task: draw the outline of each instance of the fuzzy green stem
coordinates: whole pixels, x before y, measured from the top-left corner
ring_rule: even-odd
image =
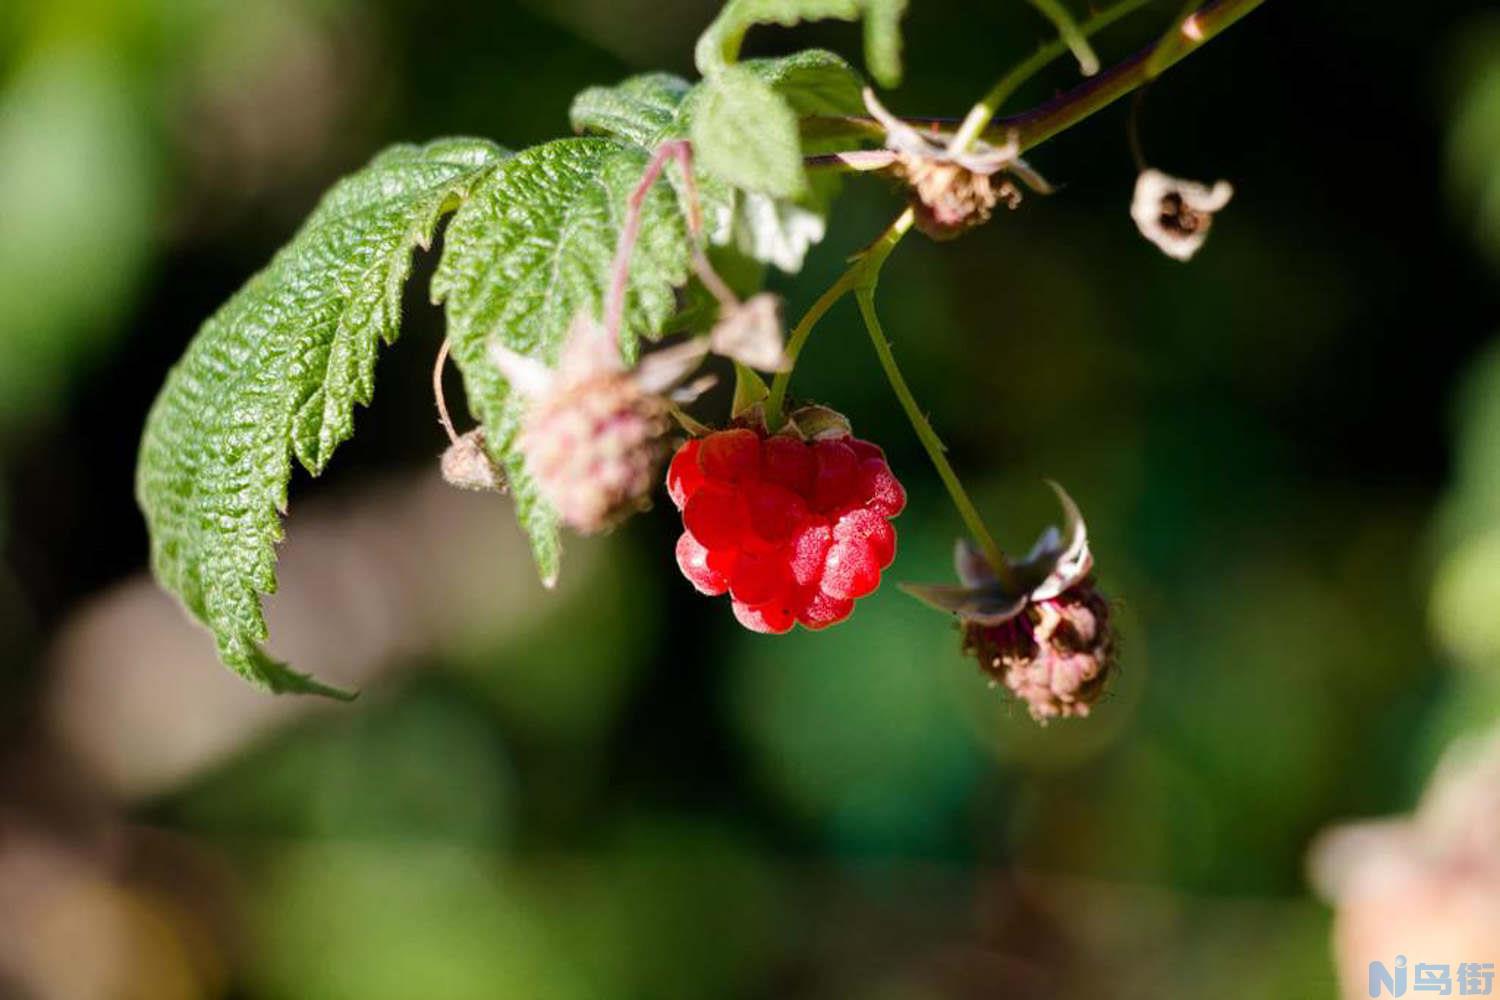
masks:
[[[1100,66],[1098,58],[1076,20],[1060,0],[1030,0],[1032,6],[1052,22],[1061,40],[1073,54],[1083,75],[1090,76],[1098,72]]]
[[[789,335],[786,347],[788,365],[774,377],[765,406],[767,424],[770,432],[778,431],[785,421],[785,398],[798,357],[817,324],[839,299],[867,282],[873,283],[885,261],[912,225],[915,216],[908,208],[867,248],[855,257],[849,266],[819,298],[797,324]]]
[[[801,351],[816,325],[835,303],[854,286],[852,281],[857,265],[846,270],[815,302],[790,333],[785,350],[787,363],[782,371],[775,374],[765,406],[765,414],[769,430],[773,433],[779,430],[785,420],[784,406],[791,375]]]
[[[1154,79],[1168,64],[1166,60],[1172,48],[1172,41],[1181,31],[1188,18],[1196,12],[1198,5],[1197,0],[1188,0],[1183,5],[1166,32],[1165,31],[1148,57],[1144,68],[1147,79]]]
[[[1260,6],[1265,0],[1215,0],[1182,19],[1168,35],[1115,66],[1054,99],[1020,115],[1001,121],[997,126],[1000,142],[1012,131],[1016,132],[1022,149],[1030,148],[1069,128],[1153,79]],[[961,150],[985,133],[1000,106],[1017,89],[1016,70],[1010,71],[973,108],[955,136],[954,145]]]
[[[1213,0],[1182,21],[1177,30],[1106,71],[1036,107],[1016,115],[993,120],[1000,107],[1029,78],[1068,49],[1061,39],[1052,39],[1002,77],[960,123],[950,118],[905,118],[909,124],[937,135],[947,135],[957,123],[959,130],[974,133],[970,136],[1003,145],[1015,131],[1022,151],[1033,148],[1134,91],[1260,6],[1265,0]],[[826,142],[884,138],[884,129],[872,118],[860,116],[830,117],[812,116],[801,120],[803,135]],[[1151,0],[1124,0],[1079,24],[1080,31],[1087,36],[1147,5]]]
[[[939,475],[970,534],[979,544],[999,580],[1008,590],[1019,591],[1019,585],[1006,559],[948,460],[945,447],[920,408],[900,370],[880,323],[874,304],[875,284],[871,283],[855,291],[856,301],[883,371],[918,437]]]

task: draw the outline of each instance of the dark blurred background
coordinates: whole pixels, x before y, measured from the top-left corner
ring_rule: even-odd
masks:
[[[952,245],[907,240],[881,285],[886,325],[909,377],[1008,549],[1022,550],[1056,514],[1042,476],[1064,481],[1089,517],[1101,581],[1119,603],[1125,656],[1110,695],[1089,720],[1038,728],[961,657],[956,630],[888,585],[830,633],[755,637],[683,581],[673,564],[674,515],[666,504],[603,541],[571,544],[559,592],[541,590],[506,501],[445,489],[427,375],[442,329],[418,263],[401,342],[382,356],[378,397],[325,478],[297,477],[270,648],[320,676],[364,688],[352,707],[264,697],[215,666],[211,644],[143,574],[148,542],[131,493],[136,444],[148,404],[198,325],[288,238],[324,187],[389,143],[471,133],[517,148],[565,133],[572,94],[653,67],[691,74],[691,44],[717,9],[712,0],[536,0],[478,3],[328,0],[5,0],[0,12],[0,997],[34,998],[935,997],[1336,997],[1329,910],[1307,887],[1307,844],[1330,822],[1410,809],[1444,746],[1500,713],[1500,18],[1487,0],[1419,4],[1273,1],[1157,82],[1141,109],[1146,157],[1168,172],[1237,186],[1203,253],[1183,267],[1141,240],[1126,213],[1134,178],[1122,103],[1032,153],[1031,162],[1062,188]],[[844,303],[811,340],[793,388],[849,413],[859,434],[882,443],[911,493],[892,579],[943,580],[958,523]],[[907,17],[907,81],[885,101],[900,113],[955,115],[1051,31],[1026,3],[922,0]],[[879,181],[854,180],[803,274],[774,282],[796,316],[898,207]],[[816,44],[858,56],[856,26],[754,31],[756,55]],[[1164,0],[1095,39],[1106,65],[1152,39],[1177,10]],[[1015,100],[1015,111],[1077,81],[1063,58]]]

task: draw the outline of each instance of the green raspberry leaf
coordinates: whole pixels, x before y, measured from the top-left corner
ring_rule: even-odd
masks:
[[[720,71],[706,81],[691,126],[692,142],[705,169],[737,187],[779,198],[794,198],[806,192],[808,183],[802,160],[797,118],[787,101],[749,69],[735,66]]]
[[[482,140],[454,139],[390,149],[332,189],[288,246],[205,323],[167,379],[148,416],[138,461],[136,491],[150,531],[153,569],[159,580],[213,631],[221,661],[250,681],[273,691],[352,697],[276,662],[259,647],[268,638],[260,597],[275,591],[275,543],[281,539],[293,454],[315,476],[325,467],[335,448],[352,434],[354,404],[371,402],[376,345],[398,335],[401,297],[414,246],[429,247],[437,225],[506,155],[498,146]]]
[[[644,148],[652,148],[669,139],[685,137],[686,133],[681,113],[683,101],[694,88],[686,80],[668,73],[649,73],[631,77],[614,86],[589,88],[576,95],[570,109],[570,121],[575,132],[615,136],[635,143]]]
[[[651,73],[631,77],[614,86],[588,88],[575,97],[570,110],[570,119],[575,132],[615,136],[652,150],[666,140],[688,137],[707,85],[693,85],[671,74]],[[771,87],[799,115],[859,115],[865,112],[862,96],[863,79],[844,59],[827,50],[808,49],[784,57],[748,60],[737,65]]]
[[[866,63],[870,73],[882,86],[893,87],[900,83],[902,73],[902,40],[900,26],[908,5],[908,0],[865,0],[864,39]]]
[[[907,0],[729,0],[719,15],[699,38],[695,51],[695,65],[706,78],[736,63],[745,34],[754,25],[772,23],[790,27],[804,21],[831,19],[850,21],[864,20],[866,60],[870,72],[881,85],[889,87],[899,84],[902,72],[899,25],[907,6]]]
[[[774,198],[760,192],[736,188],[713,171],[704,168],[700,157],[697,179],[709,236],[716,244],[733,246],[736,252],[762,263],[772,263],[789,273],[799,270],[807,249],[822,237],[826,210],[838,188],[836,176],[817,176],[810,192],[795,200]],[[616,86],[590,88],[577,95],[571,110],[572,125],[580,133],[611,135],[652,150],[666,140],[690,137],[710,84],[693,85],[667,74],[648,74],[627,79]],[[824,50],[807,50],[782,58],[749,60],[736,67],[753,74],[783,99],[795,115],[846,115],[863,113],[862,79],[842,58]],[[822,152],[836,147],[803,140],[802,153]]]
[[[486,354],[492,339],[514,351],[554,365],[570,321],[582,309],[599,318],[627,201],[651,155],[641,145],[612,138],[585,137],[554,141],[516,154],[484,179],[456,214],[447,231],[445,252],[433,281],[433,299],[446,305],[452,356],[463,374],[469,403],[483,425],[490,455],[506,469],[520,522],[529,535],[543,583],[551,587],[560,572],[560,548],[557,517],[538,492],[516,444],[522,407]],[[689,243],[681,208],[671,186],[657,183],[644,201],[641,234],[632,257],[621,348],[627,358],[635,358],[641,337],[655,337],[665,329],[676,308],[674,290],[689,278]]]

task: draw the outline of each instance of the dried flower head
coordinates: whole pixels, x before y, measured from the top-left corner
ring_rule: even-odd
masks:
[[[1116,652],[1109,605],[1091,580],[1092,561],[1085,524],[1074,502],[1057,484],[1051,483],[1065,510],[1064,530],[1050,526],[1023,560],[1007,563],[1004,581],[975,546],[961,539],[956,547],[955,562],[960,585],[903,584],[903,589],[937,609],[955,614],[963,627],[964,650],[976,656],[982,670],[1026,703],[1032,718],[1044,724],[1054,718],[1085,717],[1104,691]]]
[[[1022,199],[1021,190],[1001,171],[1009,171],[1038,193],[1051,193],[1051,186],[1019,157],[1019,144],[1014,133],[1004,146],[996,147],[981,141],[962,153],[931,141],[882,106],[868,87],[863,94],[869,112],[886,131],[886,146],[895,154],[889,169],[909,187],[918,229],[934,239],[947,241],[988,220],[999,202],[1014,210]]]
[[[1149,167],[1138,175],[1131,207],[1131,215],[1141,233],[1171,258],[1188,261],[1205,241],[1215,213],[1223,209],[1232,197],[1233,187],[1227,181],[1219,180],[1211,187],[1197,182],[1176,178]]]
[[[580,312],[572,324],[555,371],[498,343],[490,345],[490,357],[515,390],[528,401],[517,444],[539,489],[566,525],[583,534],[603,532],[630,514],[649,506],[649,497],[667,449],[671,402],[666,394],[702,361],[708,346],[699,339],[649,354],[635,369],[626,369],[614,339],[591,317]]]

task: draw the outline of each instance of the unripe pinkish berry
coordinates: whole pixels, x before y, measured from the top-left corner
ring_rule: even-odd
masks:
[[[1103,692],[1114,653],[1114,638],[1110,626],[1109,604],[1098,592],[1088,578],[1056,596],[1029,604],[1019,615],[994,626],[970,622],[964,625],[964,649],[977,657],[980,667],[1026,704],[1032,717],[1041,723],[1054,718],[1085,717]]]
[[[650,355],[637,369],[626,369],[614,340],[590,317],[582,313],[574,321],[555,371],[497,344],[491,346],[490,356],[516,391],[528,400],[517,445],[541,494],[568,526],[585,535],[604,531],[628,515],[648,507],[660,465],[666,456],[671,405],[664,393],[703,358],[707,345],[689,343]]]
[[[1065,529],[1049,528],[1026,557],[997,568],[967,541],[959,541],[954,559],[961,585],[902,584],[904,590],[940,610],[956,614],[962,627],[964,651],[977,657],[982,670],[1026,704],[1033,719],[1042,724],[1054,718],[1085,717],[1103,694],[1113,664],[1116,647],[1108,602],[1097,590],[1091,577],[1092,560],[1083,519],[1072,499],[1053,482],[1065,514]]]
[[[668,408],[664,399],[643,392],[628,373],[608,372],[539,400],[529,414],[517,443],[543,496],[554,506],[563,522],[585,535],[603,531],[632,513],[648,507],[658,467],[665,453],[665,437],[670,427]]]

